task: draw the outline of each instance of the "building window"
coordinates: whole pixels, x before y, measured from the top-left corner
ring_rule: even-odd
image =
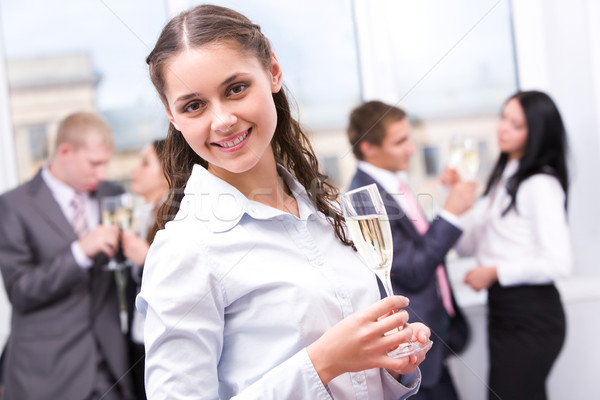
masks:
[[[35,162],[40,161],[47,159],[49,155],[48,146],[47,127],[43,124],[34,125],[28,126],[26,130],[28,139],[31,158],[31,160]]]
[[[439,153],[439,146],[435,145],[428,145],[423,148],[423,157],[425,168],[425,174],[430,177],[433,176],[437,176],[441,171],[441,163]]]

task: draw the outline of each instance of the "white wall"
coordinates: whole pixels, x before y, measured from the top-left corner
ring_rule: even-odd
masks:
[[[515,37],[520,85],[522,89],[538,89],[548,92],[556,102],[562,114],[568,134],[571,156],[569,165],[572,179],[569,197],[569,214],[577,275],[600,276],[597,260],[596,246],[600,241],[600,209],[598,202],[600,195],[600,3],[595,0],[520,0],[513,2]]]

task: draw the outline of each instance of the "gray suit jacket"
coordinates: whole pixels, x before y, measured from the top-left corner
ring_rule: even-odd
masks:
[[[81,400],[90,395],[99,363],[104,360],[109,371],[117,379],[121,379],[115,389],[126,399],[131,392],[130,379],[127,375],[127,352],[125,340],[120,330],[116,289],[113,273],[102,270],[102,265],[106,263],[106,255],[97,256],[89,273],[78,267],[69,245],[78,238],[39,173],[33,179],[0,197],[0,267],[8,297],[12,305],[11,331],[5,354],[4,377],[6,400],[49,399]],[[115,195],[123,191],[118,185],[103,182],[98,188],[97,196]]]

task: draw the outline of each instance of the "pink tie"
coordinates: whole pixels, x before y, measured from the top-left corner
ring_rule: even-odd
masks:
[[[78,238],[80,238],[86,234],[88,230],[85,213],[84,204],[83,194],[76,192],[71,202],[74,211],[73,218],[72,222],[73,228]]]
[[[422,235],[428,230],[429,224],[423,215],[415,197],[405,184],[400,181],[399,186],[401,193],[404,197],[405,204],[407,209],[406,214],[412,221],[418,233]],[[449,282],[446,273],[445,268],[440,264],[436,269],[436,274],[443,305],[449,315],[454,317],[455,313],[452,301]]]

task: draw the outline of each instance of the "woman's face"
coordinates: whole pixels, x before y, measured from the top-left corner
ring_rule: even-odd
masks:
[[[164,67],[165,84],[165,96],[168,103],[167,112],[170,120],[183,135],[188,144],[198,155],[209,163],[209,171],[216,174],[220,172],[239,173],[247,172],[255,167],[267,152],[272,153],[270,143],[275,131],[277,116],[272,94],[278,92],[281,87],[281,71],[279,63],[273,55],[271,68],[267,71],[256,57],[251,56],[237,49],[234,45],[227,43],[214,43],[184,51],[173,57]]]
[[[159,160],[153,146],[145,146],[141,153],[141,159],[134,169],[132,174],[131,187],[132,192],[145,198],[146,202],[158,202],[168,191],[168,184],[163,174]]]
[[[523,109],[518,100],[513,98],[507,102],[501,115],[498,130],[498,143],[500,151],[508,154],[510,159],[520,159],[526,151],[526,146],[528,135],[527,123]]]

